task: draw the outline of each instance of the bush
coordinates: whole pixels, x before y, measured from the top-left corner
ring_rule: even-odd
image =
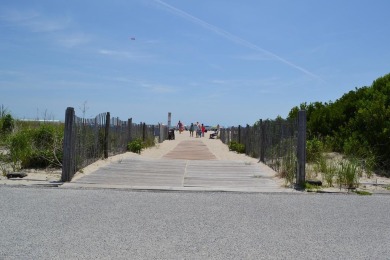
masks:
[[[144,148],[144,147],[143,143],[141,139],[138,138],[134,140],[130,142],[129,142],[127,147],[130,152],[131,150],[131,152],[140,154],[142,149]]]
[[[43,124],[35,128],[26,127],[15,133],[10,135],[6,142],[6,145],[9,151],[7,160],[11,163],[14,171],[18,170],[21,168],[35,168],[58,167],[62,165],[62,149],[63,129],[62,125],[57,125]]]
[[[323,145],[321,141],[316,138],[309,140],[306,143],[306,156],[307,162],[314,162],[318,160],[321,156],[323,151]]]
[[[9,150],[9,155],[8,153],[9,158],[13,171],[17,171],[18,170],[27,164],[30,159],[32,152],[30,140],[30,132],[28,131],[21,131],[12,135],[11,135],[7,141]]]
[[[325,172],[323,174],[324,179],[325,179],[329,187],[332,187],[333,185],[333,179],[337,174],[338,169],[337,165],[338,164],[333,161],[329,161],[331,162],[327,162],[327,164]]]
[[[342,184],[348,188],[354,188],[358,187],[359,183],[359,178],[360,170],[358,166],[355,162],[346,161],[342,161],[340,164],[340,168],[338,174],[338,182],[341,188]]]
[[[31,140],[32,142],[33,152],[31,158],[29,167],[42,168],[52,166],[62,166],[62,156],[63,152],[62,148],[63,136],[63,127],[59,125],[43,124],[37,128],[32,131],[32,136]]]
[[[229,150],[234,151],[236,151],[238,153],[245,153],[245,145],[234,141],[231,141],[229,144]]]

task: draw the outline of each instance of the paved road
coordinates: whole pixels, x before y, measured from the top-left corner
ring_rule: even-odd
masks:
[[[390,197],[383,195],[366,196],[321,194],[190,192],[138,192],[122,190],[97,189],[24,188],[0,186],[0,259],[389,259],[390,253]]]

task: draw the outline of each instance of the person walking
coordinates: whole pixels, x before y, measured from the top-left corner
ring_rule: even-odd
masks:
[[[204,134],[206,130],[204,125],[202,123],[201,128],[201,134],[203,138],[204,136]]]
[[[194,125],[192,122],[189,129],[190,133],[190,137],[193,137],[194,129]]]
[[[179,130],[180,135],[183,131],[184,129],[184,127],[183,123],[179,120],[178,124],[177,125],[178,128]]]
[[[194,130],[196,137],[197,139],[198,137],[198,133],[199,129],[198,124],[197,122],[195,125],[194,123]]]
[[[197,126],[196,137],[199,137],[200,139],[201,135],[201,124],[200,126],[199,122],[197,122],[196,125]]]

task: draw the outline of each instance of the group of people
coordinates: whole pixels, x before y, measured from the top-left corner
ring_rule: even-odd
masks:
[[[194,131],[196,134],[196,138],[204,137],[204,133],[206,132],[206,128],[205,128],[204,124],[201,124],[198,122],[194,123],[191,123],[190,127],[189,128],[190,136],[193,137],[194,137]],[[179,119],[179,121],[177,125],[177,129],[178,128],[180,134],[185,130],[184,125]]]
[[[196,122],[196,124],[192,123],[191,124],[189,130],[191,138],[192,137],[194,136],[194,131],[196,134],[196,136],[197,138],[204,137],[204,133],[206,132],[206,129],[204,125],[199,123],[200,122]]]

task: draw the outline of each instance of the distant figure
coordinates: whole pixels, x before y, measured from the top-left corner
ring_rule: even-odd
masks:
[[[196,125],[197,126],[196,137],[201,137],[201,124],[200,126],[199,122],[197,122]]]
[[[178,124],[177,125],[180,135],[184,130],[184,127],[183,123],[179,120]]]
[[[194,129],[194,125],[192,122],[189,129],[190,133],[190,137],[193,137]]]
[[[194,125],[194,131],[197,139],[198,136],[198,134],[199,128],[198,123],[197,123],[195,124]]]
[[[219,130],[220,128],[219,123],[214,131],[214,133],[211,133],[209,137],[210,139],[214,139],[218,138]]]
[[[206,133],[206,129],[204,125],[202,123],[201,128],[201,134],[203,138],[204,136],[205,131]]]

